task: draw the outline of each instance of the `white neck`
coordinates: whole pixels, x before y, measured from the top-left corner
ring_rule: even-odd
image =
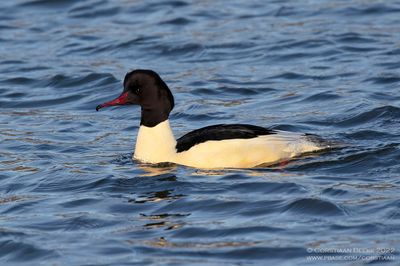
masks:
[[[170,126],[168,119],[164,121],[153,127],[148,127],[141,125],[139,129],[137,137],[135,150],[134,154],[134,158],[144,162],[150,163],[173,162],[176,155],[176,141]]]

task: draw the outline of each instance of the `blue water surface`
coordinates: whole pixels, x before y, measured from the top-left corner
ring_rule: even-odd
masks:
[[[331,1],[219,1],[153,0],[149,1],[111,0],[16,0],[0,2],[0,265],[346,265],[400,265],[400,1],[341,0]],[[203,170],[171,165],[152,167],[131,160],[140,118],[140,108],[131,106],[110,109],[95,113],[95,106],[120,94],[125,73],[137,67],[156,70],[174,92],[176,105],[170,119],[176,136],[206,125],[222,123],[246,123],[292,131],[313,133],[345,144],[344,148],[304,156],[284,165],[251,169]]]

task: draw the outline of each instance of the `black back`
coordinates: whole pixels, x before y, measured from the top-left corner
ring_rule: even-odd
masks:
[[[219,124],[215,125],[209,126],[192,131],[186,134],[177,140],[176,148],[177,152],[182,152],[188,150],[195,145],[201,143],[208,141],[214,140],[239,139],[246,139],[255,138],[259,136],[264,135],[276,134],[276,131],[262,127],[252,125],[242,124]]]

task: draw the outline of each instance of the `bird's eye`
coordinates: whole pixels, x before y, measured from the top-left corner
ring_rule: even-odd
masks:
[[[139,88],[135,88],[134,91],[134,93],[138,95],[140,91]]]

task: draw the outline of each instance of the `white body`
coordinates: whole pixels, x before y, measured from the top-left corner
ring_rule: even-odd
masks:
[[[193,146],[189,150],[177,153],[175,148],[176,142],[168,120],[167,120],[153,127],[140,126],[135,147],[134,158],[143,162],[150,163],[154,163],[169,162],[199,168],[245,168],[254,167],[263,164],[272,164],[295,157],[303,153],[320,150],[323,148],[305,138],[303,134],[281,131],[276,134],[265,135],[250,139],[231,139],[215,141],[207,141]]]

